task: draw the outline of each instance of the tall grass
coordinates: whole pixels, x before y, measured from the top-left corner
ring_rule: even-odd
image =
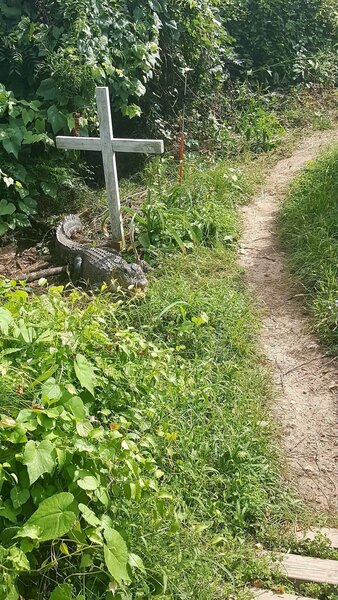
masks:
[[[290,265],[304,289],[306,300],[312,315],[314,325],[324,343],[336,354],[338,350],[338,147],[322,156],[319,160],[309,166],[292,187],[282,210],[280,222],[281,238],[287,252]]]

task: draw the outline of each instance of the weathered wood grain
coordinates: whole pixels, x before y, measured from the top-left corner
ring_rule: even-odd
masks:
[[[82,150],[101,151],[101,139],[97,137],[84,137],[56,136],[56,146],[58,149],[71,150]]]
[[[124,242],[124,235],[122,217],[120,206],[120,198],[115,153],[112,147],[113,133],[113,129],[109,97],[109,92],[107,87],[96,87],[96,95],[97,105],[100,127],[100,132],[102,156],[110,216],[112,235],[113,241],[119,243],[123,248]]]
[[[334,585],[338,585],[338,561],[300,556],[291,554],[287,554],[283,556],[282,563],[282,567],[286,574],[291,580],[307,582],[321,583],[325,583]]]
[[[111,141],[111,145],[113,152],[128,153],[161,154],[164,152],[164,144],[162,140],[152,140],[146,139],[142,140],[134,139],[115,138]],[[102,147],[101,138],[95,137],[81,137],[57,136],[56,141],[56,145],[58,149],[102,151]]]

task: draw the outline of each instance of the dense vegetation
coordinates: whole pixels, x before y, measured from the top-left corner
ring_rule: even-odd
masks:
[[[176,184],[172,159],[151,163],[139,186],[132,182],[122,184],[136,202],[123,213],[134,218],[137,250],[156,267],[147,296],[134,298],[103,289],[96,295],[70,286],[49,287],[43,279],[35,291],[24,283],[0,279],[0,600],[151,600],[211,600],[252,598],[248,586],[286,583],[258,553],[260,540],[269,548],[296,548],[284,528],[298,517],[297,503],[281,480],[278,456],[266,409],[270,386],[255,345],[258,323],[235,259],[239,232],[237,209],[252,191],[260,169],[232,157],[246,149],[258,153],[274,148],[286,127],[302,125],[309,115],[316,127],[330,127],[330,120],[321,106],[322,95],[336,84],[337,7],[333,0],[7,0],[0,0],[0,235],[3,244],[15,240],[12,230],[29,226],[37,212],[45,217],[81,206],[106,209],[104,198],[84,186],[100,175],[97,165],[73,152],[66,157],[55,150],[55,136],[60,133],[91,134],[97,131],[94,92],[96,85],[109,85],[117,134],[157,134],[166,138],[168,150],[174,153],[184,98],[184,78],[189,67],[186,107],[187,146],[189,153],[183,185]],[[323,246],[335,269],[334,234]],[[321,274],[310,286],[326,285]],[[316,305],[326,306],[327,296],[318,297]],[[317,597],[328,599],[330,593],[315,591]],[[334,179],[333,160],[326,172]],[[323,543],[312,550],[323,554]],[[194,153],[199,148],[204,154],[203,160]],[[303,89],[313,91],[311,101]]]
[[[75,290],[51,287],[46,294],[32,295],[26,287],[2,281],[0,293],[1,409],[1,569],[0,598],[65,599],[198,598],[207,600],[225,598],[236,589],[242,598],[249,597],[239,589],[255,579],[271,581],[265,561],[256,558],[250,536],[254,531],[256,541],[272,523],[279,525],[287,519],[292,505],[281,482],[264,407],[269,385],[255,355],[254,335],[258,327],[236,265],[236,205],[245,199],[250,189],[250,170],[245,177],[237,167],[224,164],[206,171],[193,168],[179,199],[188,223],[190,201],[205,204],[210,213],[217,211],[218,234],[211,247],[201,246],[188,256],[182,254],[165,259],[145,300],[116,298],[106,291],[94,298]],[[163,176],[161,188],[169,196],[175,190]]]
[[[310,166],[293,186],[284,207],[281,217],[282,240],[287,249],[291,266],[305,291],[305,295],[314,318],[314,324],[323,340],[336,353],[338,349],[338,244],[337,236],[338,224],[338,208],[337,204],[338,184],[337,168],[338,152],[334,150],[326,154],[317,162]]]
[[[162,135],[171,143],[175,141],[183,100],[185,68],[190,68],[187,104],[187,124],[190,136],[189,144],[194,149],[199,145],[229,153],[239,149],[244,142],[254,149],[269,149],[282,126],[268,109],[277,106],[281,96],[270,91],[293,85],[333,85],[336,80],[337,9],[335,0],[305,0],[267,0],[140,0],[54,0],[49,2],[20,0],[0,0],[0,112],[1,172],[0,236],[18,226],[27,225],[29,217],[37,210],[37,203],[51,205],[58,195],[74,187],[75,173],[54,150],[54,136],[59,133],[95,131],[97,123],[93,100],[95,85],[109,85],[113,102],[117,134],[140,130]],[[75,153],[73,163],[78,163]]]

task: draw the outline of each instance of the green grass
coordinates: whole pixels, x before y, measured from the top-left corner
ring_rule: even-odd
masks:
[[[168,233],[167,247],[152,245],[146,249],[156,266],[145,298],[125,298],[105,291],[93,298],[84,292],[51,288],[47,294],[29,294],[7,282],[0,289],[1,312],[0,323],[3,333],[0,343],[1,380],[0,461],[6,463],[0,507],[0,560],[6,569],[0,585],[0,598],[15,598],[15,586],[22,596],[45,600],[58,585],[67,598],[91,600],[201,600],[250,599],[249,585],[257,581],[268,587],[287,583],[282,575],[272,574],[266,559],[259,556],[259,542],[272,549],[298,548],[288,531],[300,516],[299,506],[283,479],[275,427],[269,418],[270,384],[255,343],[260,324],[236,261],[239,232],[238,206],[246,201],[259,178],[262,163],[222,164],[215,166],[190,165],[181,191],[164,176],[151,187],[155,208],[162,211],[164,199],[182,211],[180,238],[184,242],[183,253],[172,231],[171,216],[139,223],[140,231],[149,233],[156,241],[158,223]],[[78,520],[71,530],[52,541],[25,537],[19,542],[13,535],[34,513],[40,501],[62,492],[70,493]],[[129,565],[130,582],[116,585],[108,574],[103,553],[102,533],[108,525],[122,535],[128,550],[142,558],[144,569]],[[28,439],[38,443],[47,439],[55,448],[55,464],[32,485],[28,482],[24,449]],[[189,217],[195,222],[201,205],[213,224],[214,236],[191,245]],[[89,525],[76,509],[79,502],[93,510]],[[83,488],[83,477],[97,478],[99,491]],[[12,503],[22,489],[28,490],[18,507]],[[81,372],[76,367],[79,353],[87,359]],[[320,554],[327,550],[317,546],[313,551]],[[117,593],[106,593],[110,584]]]
[[[338,350],[338,205],[337,201],[338,193],[338,148],[325,154],[316,162],[310,165],[294,184],[291,189],[282,211],[280,225],[282,242],[287,252],[291,267],[301,285],[305,295],[306,301],[313,317],[314,326],[323,341],[335,354]]]

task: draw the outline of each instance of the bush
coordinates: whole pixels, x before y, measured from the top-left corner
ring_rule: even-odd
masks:
[[[239,0],[228,0],[222,4],[221,13],[229,31],[236,41],[235,50],[243,61],[245,69],[254,80],[258,80],[271,85],[287,84],[304,81],[304,71],[296,67],[301,55],[306,63],[314,65],[319,51],[324,54],[331,51],[336,53],[335,46],[337,38],[337,10],[335,0]]]
[[[67,576],[80,592],[81,580],[72,573],[85,572],[87,589],[99,596],[112,579],[122,589],[145,572],[142,559],[130,550],[133,523],[128,506],[143,503],[160,518],[161,490],[160,481],[164,474],[154,460],[159,447],[151,421],[153,410],[139,407],[138,396],[149,397],[152,403],[163,394],[177,393],[184,380],[176,372],[172,351],[158,348],[131,328],[123,329],[116,324],[120,304],[100,296],[87,303],[84,295],[74,291],[66,299],[59,288],[50,288],[47,295],[30,298],[26,291],[2,282],[0,316],[2,365],[0,438],[1,442],[1,496],[0,517],[2,528],[0,552],[4,573],[0,586],[0,598],[17,598],[17,584],[22,595],[37,594],[42,576],[42,597],[46,597]],[[59,562],[62,576],[54,569]],[[60,590],[72,587],[64,583]]]

